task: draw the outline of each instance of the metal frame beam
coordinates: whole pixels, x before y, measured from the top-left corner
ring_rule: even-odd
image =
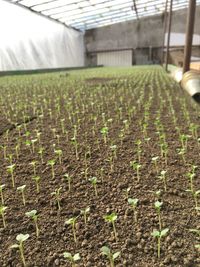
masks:
[[[188,14],[187,19],[186,34],[185,47],[184,52],[184,56],[183,73],[184,73],[190,70],[190,64],[192,48],[193,35],[194,31],[195,16],[196,6],[196,0],[189,0]]]
[[[168,70],[169,54],[170,41],[171,33],[171,31],[172,18],[173,4],[173,0],[170,0],[169,16],[168,29],[167,44],[166,59],[166,64],[165,68],[167,72]]]

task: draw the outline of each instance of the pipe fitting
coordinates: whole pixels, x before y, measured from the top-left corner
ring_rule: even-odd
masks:
[[[190,70],[182,75],[181,85],[185,91],[187,91],[192,98],[197,102],[200,104],[200,72],[199,72],[195,70]]]

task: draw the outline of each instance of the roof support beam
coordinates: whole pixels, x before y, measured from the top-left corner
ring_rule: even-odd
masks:
[[[167,25],[167,16],[168,4],[168,0],[166,0],[165,6],[164,19],[164,29],[163,38],[162,53],[161,63],[163,66],[164,60],[164,53],[165,41],[165,37]]]
[[[190,66],[191,54],[193,37],[194,29],[195,18],[196,4],[196,0],[189,0],[189,4],[187,20],[186,32],[186,36],[184,53],[184,57],[183,72],[184,73],[190,70]]]
[[[136,15],[137,19],[139,19],[139,17],[137,9],[136,0],[133,0],[133,4]]]
[[[167,72],[168,70],[169,54],[170,41],[171,33],[171,31],[172,18],[173,4],[173,0],[170,0],[170,4],[169,15],[168,30],[167,43],[166,59],[166,64],[165,68]]]

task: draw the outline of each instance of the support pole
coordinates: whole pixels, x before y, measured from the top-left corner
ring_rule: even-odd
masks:
[[[166,64],[165,68],[167,72],[168,70],[169,54],[170,39],[171,31],[172,16],[173,4],[173,0],[170,0],[170,5],[169,16],[168,31],[167,43],[166,58]]]
[[[161,65],[165,64],[164,63],[164,55],[165,41],[165,36],[167,25],[167,18],[168,4],[168,0],[166,0],[165,6],[164,19],[164,30],[163,37],[162,52]]]
[[[190,63],[192,46],[193,37],[195,18],[196,4],[196,0],[189,0],[189,4],[187,20],[186,32],[186,36],[184,53],[184,57],[183,72],[184,73],[188,71],[189,71],[190,67]]]

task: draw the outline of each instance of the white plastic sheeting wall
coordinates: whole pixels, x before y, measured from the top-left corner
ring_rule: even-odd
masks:
[[[97,63],[98,65],[111,66],[131,66],[132,64],[132,50],[125,50],[123,51],[117,51],[105,52],[101,52],[97,53]]]
[[[84,48],[83,35],[82,33],[64,26],[41,16],[33,13],[28,10],[6,2],[2,0],[0,0],[0,71],[7,70],[39,69],[48,68],[58,68],[67,67],[84,66]]]

